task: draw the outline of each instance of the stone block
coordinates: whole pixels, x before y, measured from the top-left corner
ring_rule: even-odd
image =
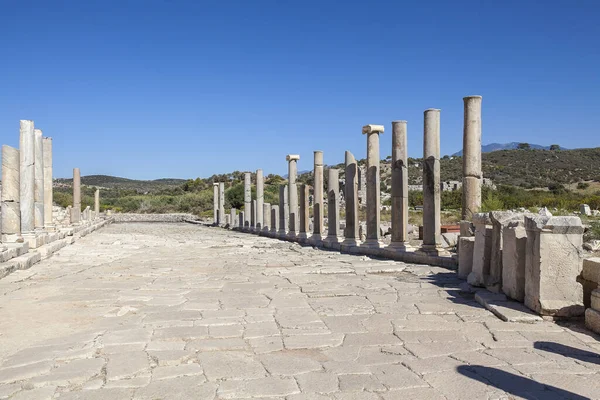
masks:
[[[508,225],[503,231],[502,270],[502,291],[510,298],[523,302],[525,295],[525,275],[526,257],[527,235],[525,228],[521,222],[515,222]]]
[[[600,311],[600,289],[596,289],[592,291],[591,296],[591,308],[595,310]]]
[[[475,240],[473,256],[473,263],[472,272],[469,274],[467,279],[468,283],[474,286],[484,286],[485,280],[489,274],[490,268],[492,237],[492,228],[490,219],[488,213],[477,213],[473,215],[473,223],[475,226]]]
[[[489,274],[485,280],[486,286],[489,290],[497,293],[501,291],[502,285],[502,276],[503,264],[502,260],[503,246],[503,232],[510,222],[523,220],[523,215],[508,211],[492,211],[490,214],[490,218],[492,222],[492,236],[491,243],[490,266],[490,270]]]
[[[566,317],[582,315],[584,311],[582,285],[576,280],[582,270],[582,259],[583,226],[579,217],[573,217],[525,216],[525,227],[527,232],[525,290],[525,304],[531,309],[543,315]]]
[[[581,215],[591,216],[592,214],[591,210],[589,205],[585,204],[581,204],[580,207],[580,211]]]
[[[475,237],[459,237],[459,245],[458,254],[459,258],[458,263],[458,276],[461,278],[466,279],[472,270],[473,264],[473,258],[475,241]]]
[[[600,283],[600,257],[596,257],[583,260],[583,270],[582,275],[584,279],[596,283]]]
[[[585,312],[585,323],[586,327],[594,332],[599,333],[600,333],[600,311],[592,309],[593,308],[588,308]]]

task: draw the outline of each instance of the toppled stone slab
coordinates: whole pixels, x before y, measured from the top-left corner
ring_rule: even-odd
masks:
[[[541,317],[533,313],[522,304],[518,302],[510,300],[503,294],[492,293],[486,290],[478,290],[475,295],[475,300],[503,321],[511,322],[534,323],[544,321]]]

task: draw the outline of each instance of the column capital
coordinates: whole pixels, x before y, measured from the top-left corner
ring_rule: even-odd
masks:
[[[469,100],[470,99],[482,99],[482,96],[480,95],[472,95],[470,96],[466,96],[462,99],[465,101]]]
[[[362,127],[362,133],[365,134],[377,133],[380,134],[384,133],[384,126],[382,125],[376,125],[370,124]]]
[[[286,161],[299,160],[300,158],[300,156],[296,154],[288,154],[286,157]]]

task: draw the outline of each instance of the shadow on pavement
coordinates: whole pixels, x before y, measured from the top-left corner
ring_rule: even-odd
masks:
[[[575,400],[588,400],[589,398],[552,386],[543,384],[522,376],[517,375],[498,369],[489,367],[474,365],[464,365],[457,367],[457,371],[461,374],[470,378],[495,387],[508,393],[523,399],[538,400],[570,399]]]
[[[581,349],[557,343],[553,342],[541,341],[535,341],[534,344],[534,348],[545,351],[557,354],[563,355],[563,356],[591,363],[600,364],[600,355],[596,353]]]

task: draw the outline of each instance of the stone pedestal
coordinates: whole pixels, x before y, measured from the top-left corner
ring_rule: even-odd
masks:
[[[271,223],[270,236],[274,237],[278,235],[279,227],[279,206],[277,205],[272,205],[271,208]]]
[[[96,219],[99,215],[100,211],[100,193],[99,189],[96,189],[95,191],[94,204],[94,211]]]
[[[218,223],[220,224],[224,224],[225,222],[225,209],[224,205],[225,201],[224,190],[225,192],[224,183],[225,182],[219,182],[219,189],[218,208],[219,206],[218,213]]]
[[[309,186],[303,183],[300,187],[300,193],[299,208],[300,206],[299,215],[299,231],[298,238],[301,240],[306,240],[308,237],[308,233],[310,221],[309,214]]]
[[[74,224],[81,222],[81,193],[80,172],[80,168],[73,168],[73,207],[71,211],[71,223]]]
[[[380,228],[380,164],[379,135],[385,131],[383,125],[367,125],[362,128],[362,133],[367,135],[367,175],[366,179],[367,185],[367,228],[366,239],[362,246],[379,248],[382,247]]]
[[[423,242],[420,251],[430,255],[448,255],[447,251],[443,249],[441,234],[441,205],[440,182],[440,109],[429,109],[424,112],[424,150],[423,173]]]
[[[479,212],[482,200],[481,193],[482,174],[481,157],[481,137],[482,133],[481,118],[481,110],[482,96],[469,96],[464,98],[463,154],[462,217],[463,220],[470,220],[473,213]]]
[[[327,237],[323,240],[324,244],[330,246],[341,241],[339,237],[339,213],[340,215],[339,204],[340,199],[339,194],[339,170],[332,168],[328,168],[328,188],[327,193],[328,203],[328,230]]]
[[[44,226],[47,230],[51,231],[55,230],[55,225],[53,219],[53,214],[52,210],[53,206],[53,168],[52,145],[52,137],[45,137],[43,140],[43,168],[44,190]]]
[[[323,192],[324,186],[323,182],[324,178],[323,173],[323,151],[314,151],[314,182],[313,205],[313,233],[309,242],[315,245],[319,245],[322,241],[324,232],[323,227],[324,227],[323,220]]]
[[[218,217],[219,209],[219,204],[218,206],[219,200],[219,184],[215,182],[214,184],[213,182],[213,224],[218,224],[219,216]]]
[[[34,121],[22,120],[20,122],[20,201],[21,231],[23,234],[32,233],[35,229],[35,150]]]
[[[288,211],[288,185],[280,185],[279,190],[279,216],[278,237],[283,238],[287,236],[288,218],[287,209]]]
[[[291,154],[286,156],[286,160],[288,161],[288,189],[289,227],[288,236],[291,238],[295,238],[298,233],[299,219],[298,190],[296,181],[297,177],[297,162],[300,158],[300,156]]]
[[[524,302],[525,292],[525,280],[526,258],[527,236],[523,221],[510,222],[504,229],[502,235],[503,240],[502,259],[502,291],[509,297],[520,302]]]
[[[473,261],[475,242],[475,237],[463,237],[459,237],[458,254],[458,278],[466,279],[472,271],[473,265]]]
[[[251,173],[247,172],[244,176],[244,220],[243,229],[250,229],[251,223],[251,209],[252,205],[251,204],[252,200],[251,183]]]
[[[1,211],[0,215],[1,221],[1,234],[0,241],[5,242],[16,242],[20,237],[21,233],[20,200],[20,157],[19,150],[3,144],[2,149],[2,170]]]
[[[392,158],[391,162],[392,172],[392,192],[391,197],[392,205],[391,228],[391,242],[387,249],[401,251],[411,251],[415,249],[408,242],[408,235],[407,231],[408,221],[408,163],[407,140],[407,121],[392,121]]]
[[[256,219],[255,223],[257,231],[262,231],[264,226],[264,178],[262,169],[258,169],[256,172]]]
[[[346,205],[345,209],[346,213],[345,217],[346,225],[344,232],[344,240],[343,244],[346,246],[356,246],[360,244],[358,210],[359,203],[358,198],[358,165],[355,158],[351,152],[347,151],[345,153],[345,199]]]
[[[265,234],[269,233],[271,225],[271,204],[269,203],[264,203],[263,201],[262,208],[263,208],[262,212],[261,233]]]
[[[43,132],[39,129],[34,129],[34,156],[35,160],[34,169],[34,224],[36,231],[44,230],[44,172],[43,139]]]
[[[583,251],[582,246],[584,229],[579,217],[559,217],[525,216],[525,227],[527,234],[526,272],[525,277],[525,305],[539,314],[563,317],[577,316],[584,314],[583,297],[583,289],[577,278],[582,270]]]
[[[489,274],[492,243],[492,230],[491,221],[488,213],[475,213],[472,217],[475,228],[475,237],[472,270],[467,279],[468,283],[474,286],[484,286],[486,278]]]
[[[492,223],[492,239],[490,259],[490,272],[485,281],[486,287],[489,290],[496,293],[500,293],[502,289],[503,265],[503,231],[510,222],[523,220],[523,215],[508,211],[492,211],[490,214],[490,219]]]

